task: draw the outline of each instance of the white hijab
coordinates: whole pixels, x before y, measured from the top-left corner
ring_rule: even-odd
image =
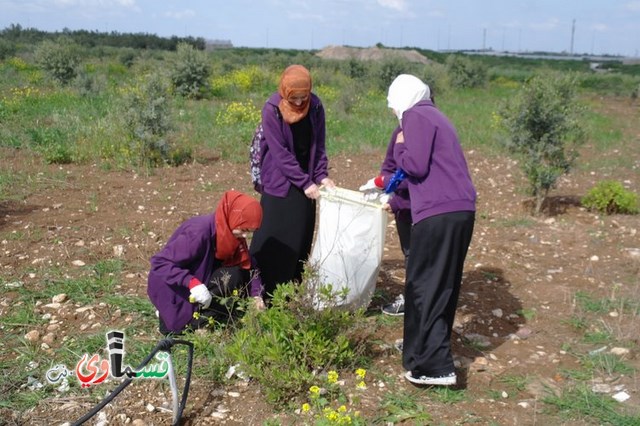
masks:
[[[401,123],[403,113],[422,100],[430,99],[430,91],[429,86],[424,83],[418,78],[412,75],[406,74],[401,74],[394,79],[389,88],[387,97],[388,103],[388,107],[394,110]]]

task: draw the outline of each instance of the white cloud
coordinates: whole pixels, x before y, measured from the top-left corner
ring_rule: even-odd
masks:
[[[53,0],[52,2],[55,6],[64,7],[98,7],[107,8],[115,6],[121,6],[134,9],[136,8],[136,0]],[[47,3],[46,1],[40,3]]]
[[[551,18],[547,20],[548,21],[537,23],[533,23],[529,24],[529,27],[535,30],[540,30],[545,31],[552,30],[558,27],[560,23],[559,19],[555,18]]]
[[[599,24],[594,24],[591,28],[596,31],[600,32],[604,32],[608,30],[608,26],[606,24],[598,23]]]
[[[624,6],[627,10],[635,12],[640,12],[640,1],[633,1],[626,3]]]
[[[377,0],[377,1],[380,6],[396,10],[402,12],[406,10],[407,6],[405,0]]]
[[[196,16],[196,12],[190,9],[184,9],[186,10],[178,11],[173,11],[165,12],[164,16],[171,18],[179,20],[187,18],[191,18]]]

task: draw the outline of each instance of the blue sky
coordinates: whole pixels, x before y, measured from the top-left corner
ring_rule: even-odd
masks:
[[[379,42],[391,47],[410,46],[436,50],[492,48],[496,50],[570,52],[572,47],[574,53],[640,55],[640,0],[223,0],[0,0],[0,27],[5,28],[12,24],[58,32],[64,28],[106,31],[153,33],[162,36],[189,36],[228,40],[235,46],[307,49],[320,49],[329,45],[372,46]]]

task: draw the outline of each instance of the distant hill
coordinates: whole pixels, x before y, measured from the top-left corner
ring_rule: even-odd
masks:
[[[398,58],[417,63],[426,64],[430,62],[429,59],[415,50],[392,49],[388,48],[380,48],[376,46],[368,48],[363,48],[340,46],[328,46],[316,53],[316,55],[324,59],[345,60],[354,59],[368,61],[376,61],[388,59]]]

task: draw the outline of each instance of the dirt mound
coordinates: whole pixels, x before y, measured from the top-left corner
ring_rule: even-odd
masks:
[[[415,62],[425,64],[430,63],[429,59],[415,50],[408,50],[381,48],[377,47],[363,48],[340,46],[328,46],[315,54],[324,59],[328,59],[345,60],[352,59],[374,61],[378,61],[386,59],[393,59],[397,58],[406,60],[410,62]]]

